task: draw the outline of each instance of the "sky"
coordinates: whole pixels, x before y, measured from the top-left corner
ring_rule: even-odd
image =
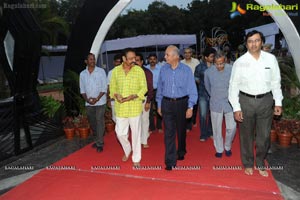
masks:
[[[132,1],[128,6],[126,9],[146,10],[149,7],[147,6],[156,0],[132,0]],[[168,5],[171,5],[169,6],[175,5],[180,8],[186,8],[188,3],[192,2],[192,0],[159,0],[163,2],[164,2]]]

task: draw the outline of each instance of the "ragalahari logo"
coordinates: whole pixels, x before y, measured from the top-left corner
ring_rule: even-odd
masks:
[[[237,2],[232,2],[232,7],[230,11],[231,12],[230,17],[232,19],[238,16],[240,16],[246,14],[246,10],[240,7],[240,4],[235,3]]]

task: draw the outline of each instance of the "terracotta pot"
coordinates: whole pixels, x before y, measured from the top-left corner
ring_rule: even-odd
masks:
[[[79,132],[80,138],[85,139],[88,137],[90,130],[88,127],[80,127],[78,128]]]
[[[279,133],[278,136],[280,146],[285,147],[289,147],[291,143],[291,140],[293,136],[290,132],[286,131],[283,131]]]
[[[272,129],[270,133],[271,142],[277,142],[277,134],[276,130],[274,130]]]
[[[75,127],[75,134],[76,136],[80,136],[78,127]]]
[[[73,139],[73,138],[75,134],[75,129],[73,128],[64,128],[65,135],[67,139]]]
[[[115,124],[113,122],[109,122],[105,124],[105,129],[107,133],[113,132],[115,129]]]

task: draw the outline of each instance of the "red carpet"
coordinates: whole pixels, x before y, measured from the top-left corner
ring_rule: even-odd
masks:
[[[150,149],[143,149],[141,165],[144,168],[137,170],[132,168],[132,163],[129,159],[125,164],[121,160],[123,152],[113,132],[105,137],[105,143],[104,152],[98,154],[90,145],[54,164],[59,168],[75,166],[77,170],[54,170],[46,169],[27,181],[0,197],[0,199],[17,200],[26,199],[33,200],[62,199],[66,200],[105,199],[216,199],[221,197],[223,200],[240,199],[283,199],[270,171],[269,172],[270,176],[266,178],[259,175],[257,170],[253,176],[246,176],[241,168],[238,134],[234,141],[232,158],[224,156],[220,159],[214,157],[215,150],[211,139],[203,143],[199,141],[199,129],[195,129],[191,132],[187,133],[187,153],[185,160],[177,162],[178,169],[171,171],[164,171],[164,151],[163,134],[157,133],[153,133],[150,137],[149,141]]]

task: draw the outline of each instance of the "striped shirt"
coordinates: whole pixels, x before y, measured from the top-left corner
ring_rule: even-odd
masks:
[[[145,66],[145,67],[151,71],[153,75],[153,89],[157,89],[158,80],[161,68],[161,66],[157,64],[156,63],[155,68],[152,69],[150,66],[150,64]]]
[[[147,91],[147,86],[146,79],[144,71],[141,67],[137,66],[133,66],[127,74],[127,76],[123,69],[123,65],[119,65],[113,69],[109,87],[110,87],[110,97],[114,99],[114,94],[120,94],[124,98],[134,94],[138,96],[136,99],[122,103],[115,101],[115,106],[116,116],[125,118],[128,117],[135,117],[141,114],[143,109],[142,102],[145,98],[144,94],[145,95]]]

